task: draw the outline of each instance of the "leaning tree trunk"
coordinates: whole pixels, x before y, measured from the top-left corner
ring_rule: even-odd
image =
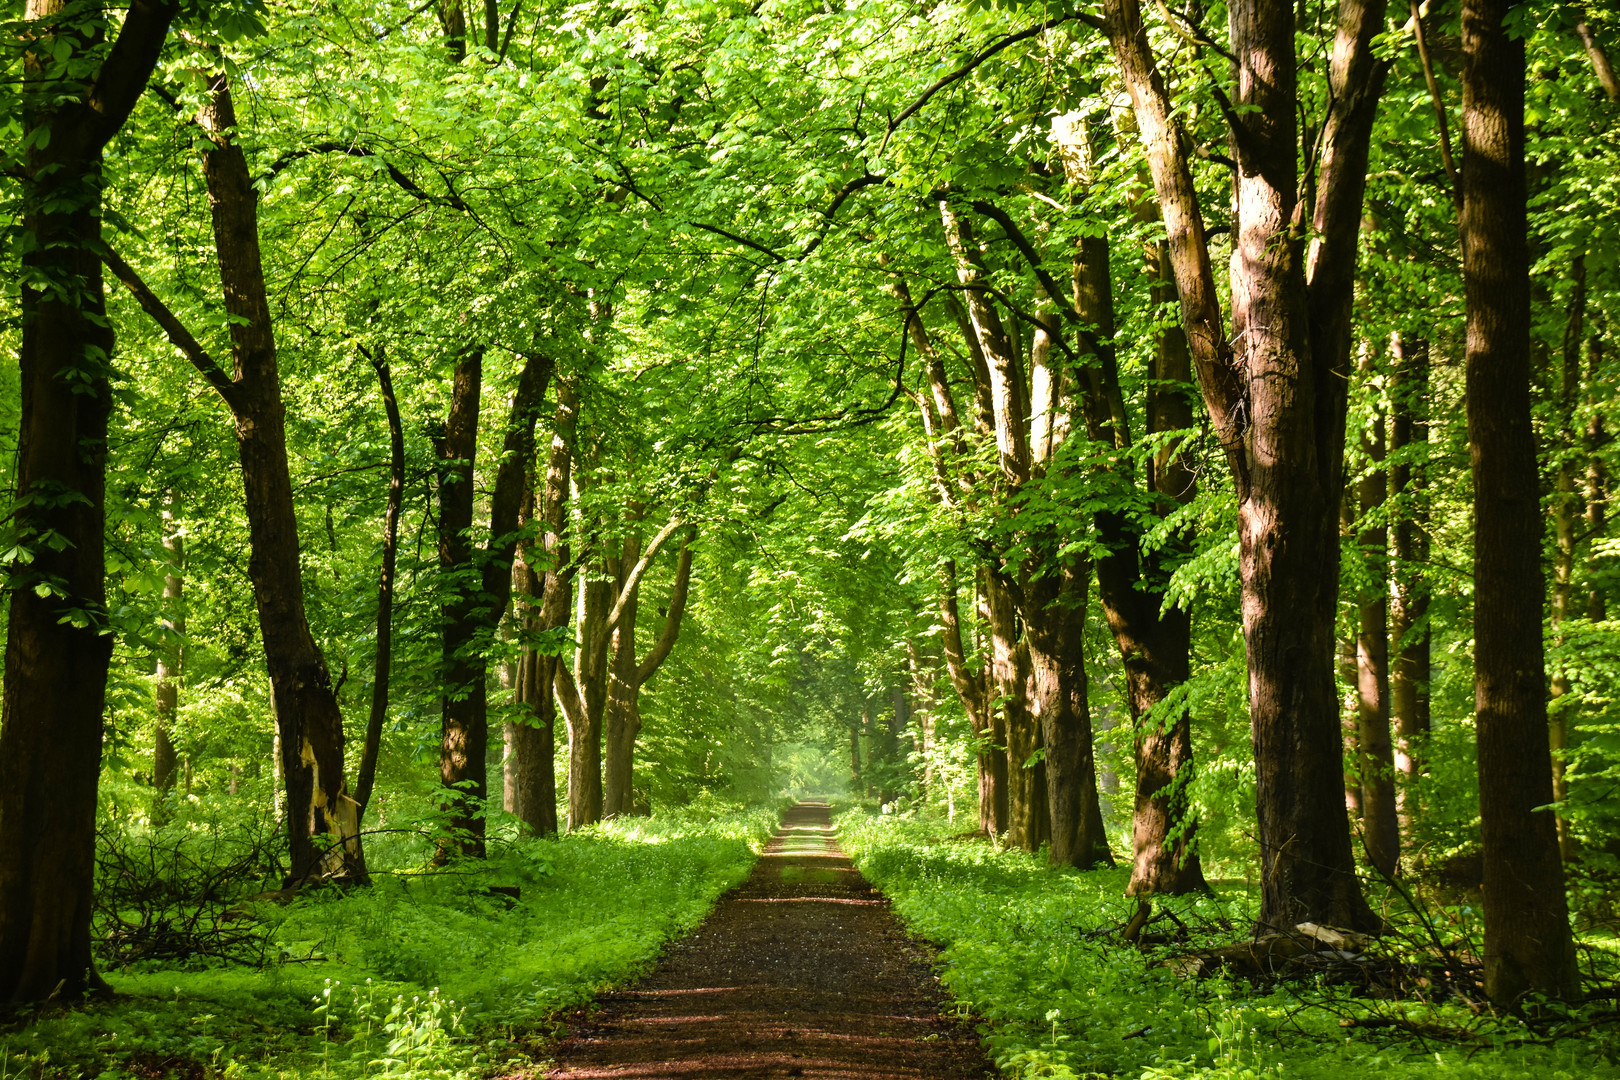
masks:
[[[405,459],[403,428],[387,360],[380,348],[377,354],[367,354],[378,377],[390,441],[390,469],[385,503],[382,557],[379,571],[372,695],[355,792],[357,822],[362,821],[373,792],[382,734],[387,715],[391,675],[394,590],[398,543],[398,524],[403,498]]]
[[[22,159],[14,164],[21,182],[20,409],[12,526],[19,546],[29,548],[33,561],[11,573],[0,731],[0,1002],[34,1001],[105,986],[93,970],[90,941],[95,822],[106,683],[113,641],[105,623],[104,490],[113,337],[106,315],[100,260],[102,149],[127,118],[147,81],[179,4],[132,2],[111,50],[102,53],[106,28],[99,11],[52,0],[28,0],[21,66]]]
[[[1527,992],[1570,998],[1578,987],[1554,816],[1544,808],[1552,801],[1542,630],[1541,518],[1535,441],[1530,408],[1530,290],[1524,154],[1525,43],[1504,27],[1511,0],[1463,0],[1463,263],[1467,317],[1466,382],[1475,518],[1474,620],[1476,725],[1483,862],[1484,957],[1486,992],[1499,1005],[1516,1006]]]
[[[979,831],[993,838],[1002,832],[1004,797],[1005,755],[992,745],[988,673],[984,666],[969,667],[962,630],[956,564],[948,560],[943,569],[939,605],[941,620],[941,643],[952,684],[967,716],[973,737],[975,762],[977,821]]]
[[[356,807],[345,782],[343,719],[324,658],[310,631],[304,604],[297,525],[287,453],[285,415],[258,237],[257,194],[235,133],[237,126],[227,76],[218,73],[210,77],[209,98],[197,119],[207,138],[202,167],[210,198],[216,249],[235,367],[226,400],[235,415],[252,554],[249,565],[281,739],[292,882],[302,882],[316,876],[359,873],[360,855]],[[311,839],[315,834],[329,834],[337,842],[325,853]]]

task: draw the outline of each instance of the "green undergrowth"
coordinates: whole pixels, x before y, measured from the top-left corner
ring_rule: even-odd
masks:
[[[1317,983],[1259,991],[1243,981],[1182,979],[1104,929],[1124,924],[1135,904],[1123,896],[1129,870],[1055,871],[1037,857],[958,838],[960,827],[929,819],[874,817],[855,810],[838,818],[841,843],[871,882],[888,895],[911,931],[943,947],[943,982],[961,1010],[980,1019],[987,1050],[1004,1075],[1017,1078],[1132,1078],[1136,1080],[1361,1080],[1431,1080],[1436,1077],[1577,1080],[1620,1077],[1620,1036],[1612,1022],[1592,1024],[1593,1015],[1574,1014],[1564,1024],[1532,1030],[1507,1019],[1475,1017],[1460,1006],[1366,1000]],[[1243,925],[1249,901],[1241,885],[1210,898],[1173,900],[1179,918],[1189,926]]]
[[[378,873],[373,888],[309,893],[288,906],[255,909],[268,924],[279,960],[263,967],[136,967],[105,972],[116,996],[77,1008],[23,1017],[0,1029],[0,1077],[34,1080],[112,1078],[203,1080],[287,1080],[291,1078],[478,1077],[523,1071],[554,1030],[557,1015],[644,971],[669,938],[695,927],[722,892],[744,879],[778,817],[775,808],[715,813],[712,807],[664,816],[613,821],[556,840],[526,840],[500,845],[486,862]]]

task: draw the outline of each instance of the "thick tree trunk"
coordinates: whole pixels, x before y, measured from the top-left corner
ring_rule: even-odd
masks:
[[[1012,586],[992,569],[983,573],[982,611],[991,637],[990,684],[999,703],[991,708],[992,739],[1004,750],[999,766],[1006,771],[996,778],[998,788],[1005,792],[1005,806],[997,804],[998,822],[1007,835],[1008,843],[1025,851],[1037,850],[1043,829],[1037,814],[1042,804],[1037,802],[1036,779],[1030,764],[1038,745],[1036,722],[1030,714],[1027,697],[1028,652],[1020,647]]]
[[[1384,18],[1381,0],[1341,0],[1332,66],[1333,105],[1324,128],[1309,260],[1299,227],[1296,114],[1298,105],[1293,6],[1281,0],[1244,0],[1228,7],[1236,75],[1231,121],[1236,154],[1230,333],[1223,329],[1207,244],[1187,153],[1134,0],[1106,0],[1108,32],[1137,116],[1162,210],[1190,345],[1211,420],[1231,466],[1240,501],[1240,557],[1262,868],[1261,927],[1287,927],[1304,920],[1359,929],[1378,925],[1360,894],[1342,799],[1343,769],[1333,668],[1338,559],[1336,520],[1340,490],[1355,250],[1371,125],[1384,74],[1369,47]]]
[[[1465,0],[1462,13],[1464,166],[1463,261],[1467,314],[1467,411],[1475,495],[1475,693],[1482,845],[1486,992],[1495,1003],[1514,1007],[1529,992],[1569,998],[1577,991],[1577,981],[1554,815],[1543,809],[1552,799],[1542,628],[1541,519],[1535,443],[1530,411],[1530,292],[1524,156],[1525,44],[1504,27],[1510,0]]]
[[[1088,568],[1082,564],[1068,567],[1062,576],[1044,576],[1029,589],[1025,611],[1031,673],[1030,710],[1043,735],[1046,800],[1050,832],[1049,859],[1055,865],[1088,868],[1101,864],[1113,865],[1098,797],[1092,728],[1087,697],[1087,681],[1083,647]]]
[[[104,985],[94,971],[90,947],[95,822],[106,683],[113,639],[105,623],[104,488],[113,335],[107,321],[100,260],[102,149],[123,124],[144,88],[178,5],[136,0],[98,70],[87,70],[105,42],[101,12],[51,0],[28,0],[21,61],[22,183],[20,409],[12,522],[18,544],[30,549],[33,561],[11,573],[0,734],[0,1002],[36,1001],[52,996],[74,997]],[[40,543],[49,534],[62,544]]]
[[[1371,430],[1362,433],[1362,450],[1371,467],[1358,483],[1357,500],[1364,525],[1357,539],[1370,583],[1359,600],[1356,647],[1357,733],[1361,779],[1363,840],[1370,864],[1386,877],[1396,874],[1400,854],[1393,755],[1389,714],[1388,611],[1388,530],[1383,518],[1388,486],[1383,464],[1385,454],[1384,417],[1381,409],[1374,409]],[[1360,365],[1365,377],[1374,372],[1369,349]]]
[[[1392,541],[1391,640],[1398,652],[1391,674],[1391,712],[1395,734],[1394,761],[1399,780],[1398,795],[1402,828],[1409,833],[1418,815],[1417,783],[1427,771],[1427,746],[1430,730],[1429,696],[1430,638],[1427,619],[1429,593],[1426,574],[1428,521],[1425,463],[1428,437],[1428,341],[1419,339],[1409,341],[1396,333],[1391,340],[1394,367],[1391,392],[1392,415],[1390,484],[1394,527]]]

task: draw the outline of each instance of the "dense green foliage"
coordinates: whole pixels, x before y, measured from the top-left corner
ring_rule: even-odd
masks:
[[[497,1067],[518,1067],[545,1044],[556,1016],[646,968],[669,938],[693,929],[719,895],[745,877],[776,817],[775,809],[744,811],[702,799],[693,808],[654,819],[617,820],[552,841],[503,842],[486,864],[444,871],[419,868],[425,841],[409,838],[389,854],[402,860],[396,871],[379,861],[373,888],[361,891],[317,890],[283,906],[271,900],[234,900],[252,912],[272,960],[262,967],[196,962],[138,962],[108,973],[117,979],[119,998],[86,1010],[45,1016],[0,1035],[6,1075],[36,1077],[146,1076],[206,1066],[222,1077],[478,1077]],[[207,831],[190,822],[194,845]],[[489,886],[519,890],[516,899]]]
[[[979,1018],[994,1061],[1010,1077],[1086,1078],[1101,1076],[1164,1080],[1261,1080],[1379,1075],[1402,1080],[1435,1077],[1546,1077],[1561,1080],[1620,1076],[1620,1045],[1611,1026],[1579,1038],[1590,1022],[1580,1009],[1532,1029],[1516,1018],[1483,1019],[1464,1004],[1385,1001],[1329,985],[1289,984],[1258,990],[1243,979],[1179,977],[1161,962],[1169,955],[1227,937],[1224,924],[1253,917],[1254,893],[1242,880],[1219,880],[1214,897],[1185,897],[1168,908],[1193,931],[1189,940],[1142,951],[1120,945],[1116,934],[1135,906],[1120,894],[1127,876],[1120,870],[1062,873],[1020,852],[962,840],[946,822],[925,817],[870,816],[857,810],[839,817],[840,838],[865,874],[891,897],[910,929],[942,945],[943,982],[966,1014]],[[1620,960],[1612,935],[1592,939],[1609,970]],[[1412,926],[1412,915],[1391,895],[1388,916],[1403,929]],[[1477,937],[1477,917],[1465,914],[1456,930]],[[1410,1021],[1406,1031],[1390,1021]]]

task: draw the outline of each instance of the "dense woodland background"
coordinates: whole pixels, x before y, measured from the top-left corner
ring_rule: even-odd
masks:
[[[1588,1040],[1614,985],[1620,770],[1620,542],[1610,521],[1620,258],[1620,24],[1603,5],[1456,2],[1000,3],[406,3],[9,0],[0,113],[5,230],[0,390],[8,638],[0,754],[0,1000],[60,1002],[156,964],[267,962],[265,939],[176,914],[502,860],[602,822],[768,803],[785,792],[849,792],[893,820],[928,820],[1079,869],[1109,866],[1126,948],[1183,894],[1223,899],[1215,937],[1288,952],[1308,924],[1368,935],[1425,924],[1461,999],[1508,1017],[1571,1002]]]

